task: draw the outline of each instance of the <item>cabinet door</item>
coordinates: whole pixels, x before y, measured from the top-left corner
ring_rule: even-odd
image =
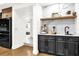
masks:
[[[52,37],[48,39],[48,52],[51,53],[55,54],[55,49],[56,51],[55,47],[56,49],[55,45],[56,47],[55,40],[56,40],[55,37]]]
[[[68,56],[77,56],[78,54],[78,43],[76,42],[69,42],[68,45]]]
[[[2,10],[2,18],[5,18],[12,17],[12,7],[7,8],[3,9]]]
[[[38,48],[40,52],[45,52],[45,41],[43,40],[39,40]]]
[[[63,55],[61,56],[65,55],[64,48],[64,44],[66,43],[62,42],[56,42],[56,54],[59,55]]]
[[[64,49],[65,45],[65,42],[64,37],[57,37],[56,42],[56,54],[59,55],[65,55]]]
[[[47,52],[48,50],[48,42],[47,38],[40,36],[38,39],[38,48],[40,52]]]
[[[67,41],[66,39],[65,49],[64,47],[65,51],[65,55],[69,56],[73,56],[78,55],[78,38],[76,37],[68,37]]]

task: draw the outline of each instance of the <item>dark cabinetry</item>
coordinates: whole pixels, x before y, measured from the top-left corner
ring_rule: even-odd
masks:
[[[56,37],[56,48],[55,46],[56,50],[56,54],[59,55],[65,55],[64,49],[65,47],[65,41],[63,37]]]
[[[38,39],[38,45],[39,47],[38,48],[40,52],[46,52],[51,53],[55,53],[55,47],[54,49],[55,45],[55,37],[47,36],[40,36],[38,37],[39,41]]]
[[[78,53],[79,49],[78,50],[79,43],[78,39],[79,41],[79,37],[75,37],[65,36],[44,36],[46,35],[42,36],[44,35],[39,35],[38,40],[38,47],[40,52],[44,52],[58,55],[67,56],[75,56],[79,55]]]
[[[12,19],[10,17],[9,19],[5,18],[6,19],[0,19],[0,46],[8,48],[11,48],[12,46]]]
[[[39,51],[43,52],[47,52],[48,48],[48,42],[46,37],[45,36],[41,36],[41,38],[39,35],[39,39],[41,40],[38,41],[39,47]]]
[[[68,49],[67,47],[66,55],[75,56],[73,55],[78,55],[78,43],[76,42],[68,42]]]
[[[78,38],[76,37],[57,37],[56,42],[56,54],[60,55],[64,55],[71,56],[78,55]]]
[[[55,49],[56,51],[55,47],[56,43],[55,45],[55,37],[50,37],[48,40],[48,53],[52,53],[55,54]]]

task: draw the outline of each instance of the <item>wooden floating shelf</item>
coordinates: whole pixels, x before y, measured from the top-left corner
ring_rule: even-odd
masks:
[[[77,17],[78,16],[59,16],[61,17],[57,17],[45,18],[41,18],[41,20],[51,20],[62,19],[73,19]]]

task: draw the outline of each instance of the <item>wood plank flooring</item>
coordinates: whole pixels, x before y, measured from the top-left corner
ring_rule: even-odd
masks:
[[[0,48],[0,56],[51,56],[51,55],[43,53],[39,53],[38,55],[33,55],[32,51],[32,47],[28,46],[23,46],[19,48],[14,50],[9,49],[1,47]]]

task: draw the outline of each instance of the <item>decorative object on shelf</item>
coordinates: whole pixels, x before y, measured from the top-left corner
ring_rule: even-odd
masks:
[[[67,11],[67,13],[65,14],[69,15],[76,16],[76,12],[74,11]]]
[[[59,17],[61,15],[58,13],[52,13],[52,17]]]
[[[73,16],[77,16],[75,11],[74,13],[73,11]]]
[[[68,10],[66,14],[68,15],[72,14],[71,13],[70,9],[69,12]]]

